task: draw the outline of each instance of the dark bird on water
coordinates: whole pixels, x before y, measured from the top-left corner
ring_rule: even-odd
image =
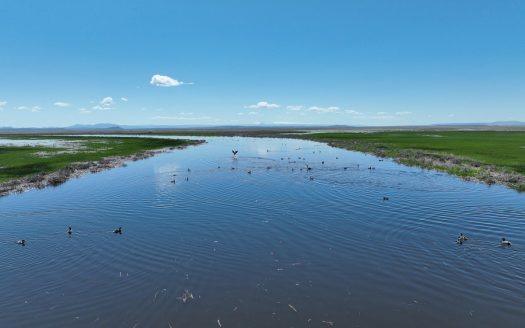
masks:
[[[386,201],[390,200],[389,199],[389,197],[385,196],[383,196],[383,200]]]
[[[68,227],[68,230],[67,232],[70,236],[72,233],[72,227],[70,227],[72,226]]]
[[[118,234],[122,234],[122,228],[120,227],[116,229],[113,231],[113,233]]]
[[[506,247],[511,246],[511,242],[510,241],[505,239],[506,238],[502,238],[501,241],[501,246],[502,246]]]
[[[27,241],[23,239],[21,240],[17,240],[16,243],[17,244],[24,246],[25,246],[26,242]]]
[[[468,237],[462,233],[460,233],[460,235],[458,237],[456,243],[462,245],[467,239],[468,241]]]
[[[238,150],[232,150],[233,156],[236,156],[238,152]]]
[[[312,168],[308,166],[310,165],[306,164],[306,167],[308,171],[312,170]]]

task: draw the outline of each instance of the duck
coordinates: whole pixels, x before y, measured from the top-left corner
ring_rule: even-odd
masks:
[[[72,226],[68,227],[68,230],[67,232],[70,236],[72,233],[72,227],[70,227]]]
[[[238,150],[232,150],[233,156],[236,156],[238,152]]]
[[[386,201],[390,200],[389,199],[389,197],[387,196],[383,196],[383,200]]]
[[[462,233],[460,233],[460,235],[458,237],[456,242],[461,245],[462,244],[467,240],[468,240],[468,237]]]
[[[25,246],[26,242],[27,241],[23,239],[21,240],[17,240],[16,243],[17,244],[24,246]]]
[[[122,228],[120,227],[118,228],[113,230],[113,233],[118,234],[122,234]]]
[[[251,174],[252,174],[252,171],[250,170],[246,173]]]
[[[511,242],[508,240],[505,239],[507,238],[502,238],[501,241],[501,246],[508,247],[506,246],[510,247],[511,246]]]

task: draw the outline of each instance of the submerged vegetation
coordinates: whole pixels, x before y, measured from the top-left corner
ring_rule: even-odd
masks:
[[[138,160],[150,157],[157,153],[167,149],[181,148],[193,144],[201,143],[199,141],[152,138],[128,137],[62,136],[10,136],[6,138],[14,141],[21,140],[34,142],[34,145],[0,145],[0,195],[6,194],[13,191],[21,191],[34,187],[44,187],[48,185],[59,185],[71,177],[80,175],[86,172],[95,172],[123,165],[125,160]],[[46,141],[53,140],[51,145],[38,143],[42,140]]]
[[[469,180],[482,181],[489,184],[500,183],[520,191],[525,191],[525,132],[521,131],[397,131],[393,132],[355,133],[316,133],[303,135],[302,138],[329,143],[333,146],[370,153],[383,157],[393,158],[403,164],[420,166],[424,168],[440,170]]]

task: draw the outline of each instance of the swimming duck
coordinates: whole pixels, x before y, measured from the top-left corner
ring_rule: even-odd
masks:
[[[118,234],[122,234],[122,229],[120,226],[119,228],[114,230],[113,233]]]
[[[457,239],[457,244],[463,244],[467,239],[468,241],[468,237],[462,233],[461,232]]]
[[[68,227],[68,230],[67,232],[70,236],[72,233],[72,227],[70,227],[72,226]]]
[[[510,241],[505,239],[506,238],[502,238],[501,241],[501,246],[507,247],[508,246],[510,247],[511,246],[511,242]]]
[[[17,244],[24,246],[25,246],[26,242],[23,238],[22,240],[17,240],[16,243]]]
[[[386,201],[390,200],[389,199],[389,197],[385,196],[383,196],[383,200]]]

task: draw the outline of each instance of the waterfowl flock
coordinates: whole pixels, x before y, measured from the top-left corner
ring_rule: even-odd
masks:
[[[22,246],[25,246],[27,242],[25,239],[19,239],[21,240],[17,240],[15,243]],[[114,234],[122,234],[122,227],[119,227],[115,229],[113,231]],[[66,232],[67,233],[69,237],[71,237],[73,233],[72,227],[70,226],[69,226]]]

